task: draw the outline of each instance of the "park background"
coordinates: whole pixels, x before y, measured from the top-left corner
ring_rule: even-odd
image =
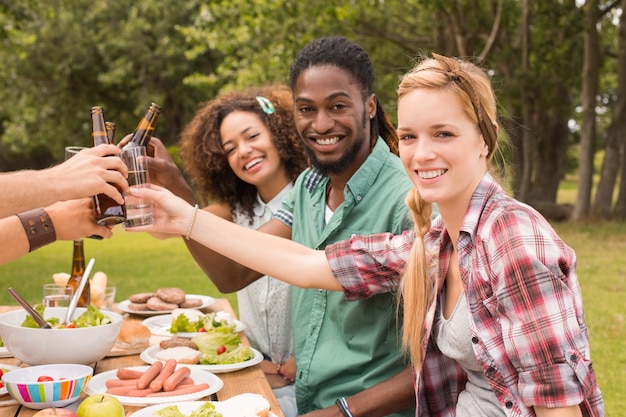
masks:
[[[118,139],[132,131],[151,101],[164,107],[155,134],[162,139],[176,159],[178,135],[201,103],[229,89],[287,81],[290,63],[298,50],[313,38],[339,33],[361,44],[370,53],[377,75],[375,92],[390,115],[395,118],[395,89],[400,76],[413,66],[416,56],[433,52],[472,59],[490,72],[499,98],[500,124],[508,135],[501,167],[512,195],[539,208],[578,255],[578,268],[591,336],[592,355],[609,416],[626,416],[625,268],[626,190],[624,152],[626,137],[626,0],[600,1],[563,0],[547,2],[524,0],[311,0],[196,0],[163,2],[159,0],[33,0],[26,2],[0,1],[0,171],[47,167],[62,160],[64,145],[90,145],[90,107],[103,105],[106,119],[118,124]],[[126,233],[117,226],[113,240],[85,242],[86,258],[96,257],[96,270],[104,271],[118,287],[118,302],[132,293],[176,285],[192,293],[226,296],[236,305],[235,296],[220,294],[193,261],[181,239],[158,241],[146,235]],[[42,286],[56,272],[69,272],[72,242],[57,242],[37,252],[0,267],[0,280],[4,287],[11,285],[36,303]],[[0,302],[14,304],[8,294],[0,291]]]

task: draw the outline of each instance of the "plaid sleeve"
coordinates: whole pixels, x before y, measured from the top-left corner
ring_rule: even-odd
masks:
[[[575,255],[572,249],[565,245],[548,224],[531,211],[517,210],[499,217],[494,227],[488,251],[493,257],[490,263],[493,275],[498,277],[494,295],[498,298],[504,348],[519,372],[519,390],[524,404],[557,407],[578,404],[583,401],[594,384],[590,369],[588,333],[584,323],[582,301],[575,270]]]
[[[392,292],[396,290],[415,237],[414,231],[410,230],[398,235],[384,233],[367,236],[356,236],[333,244],[326,247],[325,252],[333,273],[344,289],[344,295],[347,300],[354,300],[368,298],[380,293]]]

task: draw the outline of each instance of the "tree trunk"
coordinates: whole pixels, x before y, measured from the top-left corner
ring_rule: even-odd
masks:
[[[584,44],[582,90],[582,119],[581,140],[579,154],[579,170],[578,192],[573,215],[573,220],[579,220],[589,215],[593,175],[593,165],[595,149],[596,119],[596,97],[598,88],[599,66],[598,60],[599,38],[596,26],[599,14],[598,5],[598,0],[588,0],[583,7],[584,13]]]
[[[534,143],[534,137],[531,130],[527,129],[522,129],[518,144],[519,146],[522,165],[519,171],[520,175],[518,183],[518,191],[516,197],[522,201],[527,201],[530,195],[530,191],[532,167]],[[529,0],[524,0],[522,8],[521,33],[521,69],[524,73],[528,71],[529,67],[530,44],[529,37],[530,19],[531,21]],[[523,123],[529,123],[530,117],[531,100],[528,96],[529,93],[522,84],[522,89],[519,93],[521,98],[521,114]]]
[[[529,197],[526,201],[556,202],[559,184],[563,177],[565,171],[566,153],[569,135],[568,122],[568,113],[564,110],[568,105],[570,99],[565,85],[555,86],[555,91],[561,90],[558,95],[563,98],[562,104],[547,110],[542,102],[535,104],[532,129],[536,132],[536,149],[534,159],[533,187]]]
[[[621,178],[618,197],[613,214],[617,218],[626,219],[626,171],[626,164],[624,160],[624,148],[626,144],[626,0],[621,0],[622,14],[620,19],[618,32],[617,73],[617,84],[616,99],[613,110],[611,122],[608,130],[601,176],[595,196],[593,214],[605,218],[611,218],[613,196],[618,174]]]

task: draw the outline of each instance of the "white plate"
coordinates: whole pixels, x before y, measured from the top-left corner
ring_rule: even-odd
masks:
[[[4,364],[0,364],[0,368],[8,370],[12,370],[19,369],[19,367],[17,366],[10,365]],[[8,391],[6,387],[4,386],[0,388],[0,395],[8,394]]]
[[[13,354],[5,347],[0,347],[0,358],[4,358],[13,357]]]
[[[182,401],[191,401],[201,399],[219,391],[224,385],[223,381],[215,375],[209,372],[191,369],[190,378],[192,378],[196,384],[203,383],[207,383],[210,387],[205,390],[190,394],[160,397],[134,397],[114,395],[122,404],[132,406],[144,406]],[[86,395],[102,394],[106,393],[106,381],[110,379],[117,379],[116,374],[117,370],[112,370],[106,372],[94,375],[85,389]],[[141,371],[146,371],[150,366],[138,366],[134,367],[130,367],[124,368]]]
[[[206,403],[212,401],[185,401],[187,402],[182,402],[162,404],[151,406],[137,411],[129,417],[153,417],[153,414],[169,406],[176,405],[182,414],[188,415],[198,408]],[[278,417],[270,411],[268,414],[268,417]],[[212,402],[218,406],[219,402]]]
[[[160,336],[170,337],[174,336],[187,338],[191,338],[203,333],[197,332],[181,332],[173,334],[168,329],[171,327],[172,317],[171,315],[160,315],[151,317],[143,320],[142,324],[149,328],[152,334]],[[234,331],[239,332],[243,331],[245,327],[240,321],[235,319],[234,322],[236,326]]]
[[[230,364],[200,365],[202,364],[190,365],[184,365],[189,367],[193,370],[197,370],[208,371],[214,373],[223,373],[235,371],[249,367],[260,363],[263,359],[262,353],[252,347],[251,349],[254,355],[252,359],[238,363]],[[156,355],[161,349],[158,344],[145,349],[140,355],[140,358],[147,363],[152,364],[157,361]]]
[[[117,304],[118,309],[124,312],[137,315],[146,316],[153,316],[166,314],[170,314],[173,310],[162,310],[158,311],[154,310],[144,311],[140,311],[129,309],[130,300],[125,300]],[[215,298],[209,296],[193,294],[187,294],[187,298],[198,298],[202,300],[202,305],[191,308],[194,309],[199,310],[209,306],[215,302]]]

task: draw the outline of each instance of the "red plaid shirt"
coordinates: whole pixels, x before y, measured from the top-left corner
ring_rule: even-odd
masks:
[[[561,240],[546,220],[532,208],[509,197],[488,173],[474,192],[465,216],[457,246],[461,275],[471,317],[470,326],[474,351],[488,381],[499,400],[507,416],[535,416],[532,406],[560,407],[580,404],[584,417],[604,417],[604,405],[591,363],[588,332],[584,319],[582,299],[575,268],[576,262],[575,252]],[[399,235],[381,234],[365,237],[355,237],[326,247],[326,254],[335,275],[342,285],[347,299],[357,299],[396,289],[415,235],[412,230]],[[456,362],[444,356],[430,337],[426,339],[423,367],[416,382],[417,416],[454,416],[457,398],[466,381],[466,375]],[[446,274],[452,249],[450,239],[439,216],[424,239],[427,250],[439,254],[432,268],[431,278],[437,291],[441,290]],[[438,297],[433,297],[425,323],[428,335],[432,329]]]

